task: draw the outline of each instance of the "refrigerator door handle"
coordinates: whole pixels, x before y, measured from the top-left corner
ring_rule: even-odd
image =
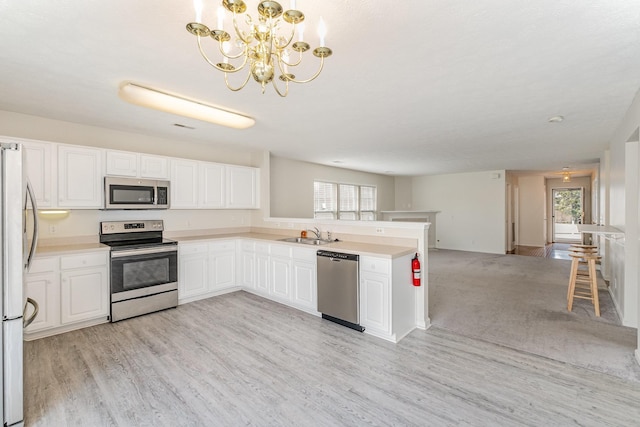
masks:
[[[27,179],[27,184],[26,188],[32,205],[33,219],[33,236],[29,253],[26,262],[26,267],[27,271],[30,269],[36,249],[38,238],[38,230],[37,205],[35,195],[31,185]]]
[[[39,306],[37,302],[31,298],[27,298],[27,302],[25,305],[23,313],[23,327],[25,328],[29,326],[36,318],[38,314],[39,310]],[[34,308],[34,310],[31,316],[27,319],[26,315],[28,304],[31,304]]]

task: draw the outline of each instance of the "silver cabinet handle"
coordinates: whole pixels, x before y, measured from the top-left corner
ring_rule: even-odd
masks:
[[[31,298],[27,298],[27,303],[24,308],[23,315],[23,327],[25,328],[27,327],[34,321],[38,314],[39,310],[39,306],[37,302]],[[31,304],[34,308],[34,310],[32,314],[29,318],[26,318],[26,313],[28,304]]]
[[[37,206],[36,199],[31,184],[27,179],[27,192],[29,196],[32,205],[33,219],[33,236],[30,251],[27,259],[26,266],[27,272],[30,268],[36,251],[38,237],[39,228],[38,230]]]

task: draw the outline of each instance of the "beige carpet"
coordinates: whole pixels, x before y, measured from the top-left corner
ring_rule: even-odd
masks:
[[[637,334],[636,329],[621,326],[610,296],[601,278],[600,285],[601,318],[595,317],[591,303],[584,300],[577,300],[571,313],[566,310],[566,296],[570,261],[514,255],[500,255],[444,250],[431,250],[429,254],[429,313],[433,325],[467,336],[480,339],[579,366],[640,382],[640,367],[635,360],[634,351],[637,347]]]

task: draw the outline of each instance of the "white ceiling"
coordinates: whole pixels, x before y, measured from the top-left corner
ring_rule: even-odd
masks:
[[[208,144],[227,144],[244,149],[267,150],[279,156],[332,165],[373,172],[410,175],[502,169],[515,170],[558,170],[565,166],[577,169],[596,162],[640,87],[640,3],[636,0],[554,0],[514,1],[506,0],[396,1],[298,0],[297,7],[307,15],[307,35],[312,48],[318,44],[314,31],[321,14],[328,27],[327,45],[334,50],[319,78],[310,84],[292,86],[288,98],[280,98],[270,87],[264,95],[252,80],[243,91],[234,93],[225,88],[222,75],[205,63],[197,51],[196,40],[184,27],[195,18],[191,0],[91,0],[79,1],[5,0],[0,2],[0,109],[61,120]],[[117,95],[118,86],[125,79],[239,111],[256,118],[256,126],[247,130],[233,130],[124,103]],[[204,22],[215,28],[215,10],[221,2],[205,1]],[[548,123],[549,116],[564,115],[563,123]],[[175,127],[174,122],[194,126],[194,130]],[[253,13],[258,1],[245,0]],[[308,51],[306,61],[317,61]]]

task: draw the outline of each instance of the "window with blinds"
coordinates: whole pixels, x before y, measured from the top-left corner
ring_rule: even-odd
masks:
[[[377,189],[373,186],[363,186],[348,184],[344,184],[314,181],[314,217],[320,219],[364,220],[376,220],[376,208],[377,202],[376,197]]]
[[[337,184],[333,183],[314,181],[314,217],[320,219],[337,219]]]

